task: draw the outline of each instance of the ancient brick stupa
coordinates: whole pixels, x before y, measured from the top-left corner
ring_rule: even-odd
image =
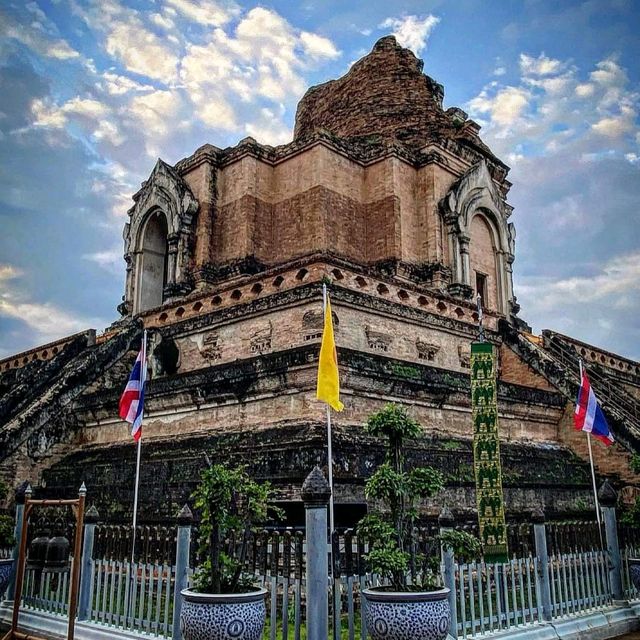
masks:
[[[363,481],[382,454],[380,445],[362,433],[366,417],[389,401],[405,404],[424,428],[424,437],[412,447],[411,462],[433,464],[446,472],[449,486],[444,496],[459,518],[474,511],[469,390],[469,348],[477,333],[476,293],[483,299],[485,331],[501,353],[498,393],[507,512],[518,515],[542,503],[549,514],[572,513],[589,499],[590,484],[585,441],[570,428],[576,382],[574,354],[583,350],[588,364],[597,362],[602,379],[613,380],[618,396],[601,395],[619,442],[616,468],[599,448],[596,452],[597,470],[628,484],[625,451],[638,446],[639,425],[625,418],[624,405],[640,387],[638,364],[555,333],[531,336],[520,319],[512,285],[516,233],[510,221],[508,169],[479,138],[480,127],[459,108],[443,108],[444,87],[423,73],[423,62],[386,36],[342,78],[309,89],[298,106],[293,142],[274,148],[248,138],[225,150],[206,144],[172,167],[160,159],[134,199],[125,230],[126,289],[119,310],[123,316],[103,335],[81,334],[0,361],[0,471],[10,481],[28,479],[50,494],[73,492],[83,479],[104,518],[126,518],[131,511],[135,452],[127,425],[117,418],[117,403],[140,342],[141,327],[149,329],[151,358],[145,423],[140,506],[142,519],[170,519],[191,493],[206,459],[245,461],[255,476],[272,479],[293,525],[300,521],[299,486],[316,463],[326,464],[324,406],[315,400],[315,380],[322,321],[321,281],[330,281],[345,411],[335,416],[334,432],[336,517],[338,525],[351,524],[364,509]]]

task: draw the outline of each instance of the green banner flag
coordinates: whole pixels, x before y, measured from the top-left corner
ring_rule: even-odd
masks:
[[[474,434],[473,443],[476,492],[480,536],[486,561],[503,562],[508,560],[507,539],[505,521],[499,440],[496,383],[496,358],[492,344],[484,342],[471,344],[471,400]]]

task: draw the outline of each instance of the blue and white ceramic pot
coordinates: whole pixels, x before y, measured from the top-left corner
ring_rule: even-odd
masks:
[[[366,603],[366,621],[368,633],[373,640],[443,640],[448,636],[451,614],[448,598],[450,590],[446,587],[440,590],[427,592],[391,592],[372,588],[362,590]]]
[[[0,602],[3,598],[5,593],[12,575],[13,567],[13,559],[2,559],[0,562]]]
[[[640,591],[640,558],[630,558],[628,559],[630,578],[636,590]]]
[[[197,593],[188,589],[182,590],[183,601],[180,619],[183,640],[261,640],[266,617],[265,597],[268,590],[258,587],[255,591],[237,594],[217,594]]]

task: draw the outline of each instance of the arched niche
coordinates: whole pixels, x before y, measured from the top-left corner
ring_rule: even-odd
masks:
[[[161,305],[168,276],[168,228],[166,216],[161,210],[157,209],[148,215],[141,229],[138,245],[136,274],[138,282],[136,287],[137,295],[136,311],[140,312]]]
[[[190,289],[189,270],[192,260],[193,220],[198,208],[197,201],[186,183],[174,169],[159,159],[149,179],[143,183],[141,190],[133,196],[135,204],[129,211],[130,222],[125,225],[123,236],[125,248],[124,257],[127,264],[127,272],[124,301],[119,308],[123,314],[135,314],[158,305],[174,296],[185,295]],[[159,267],[162,258],[163,268]]]
[[[515,242],[515,228],[506,222],[512,210],[505,202],[492,178],[486,161],[482,160],[472,167],[455,182],[440,203],[440,211],[445,223],[449,261],[452,277],[449,289],[451,293],[467,298],[474,296],[478,287],[476,272],[486,275],[487,297],[486,307],[508,316],[516,304],[513,295],[511,266],[514,260]],[[472,247],[474,233],[476,237],[475,247]]]
[[[470,286],[473,290],[474,298],[477,294],[481,295],[483,307],[492,310],[502,310],[502,302],[500,295],[499,271],[497,257],[497,246],[498,238],[495,228],[491,223],[488,217],[482,211],[478,211],[472,218],[469,228],[469,237]]]

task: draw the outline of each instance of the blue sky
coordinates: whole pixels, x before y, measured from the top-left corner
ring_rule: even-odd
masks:
[[[391,33],[425,60],[425,71],[445,86],[445,106],[460,106],[482,125],[482,137],[511,168],[513,217],[518,235],[514,277],[522,315],[537,331],[549,327],[633,358],[640,358],[640,55],[640,4],[632,0],[495,2],[490,0],[426,1],[280,1],[260,3],[210,0],[3,0],[0,9],[0,357],[91,326],[100,331],[118,317],[115,309],[123,292],[122,229],[133,194],[152,169],[158,156],[172,164],[206,142],[225,147],[248,135],[273,145],[290,141],[296,104],[308,86],[340,76],[382,36]]]

